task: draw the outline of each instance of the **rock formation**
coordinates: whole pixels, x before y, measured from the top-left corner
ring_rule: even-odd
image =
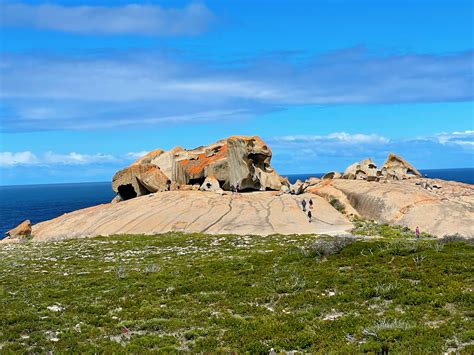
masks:
[[[376,164],[370,159],[366,159],[359,162],[354,163],[347,168],[344,172],[343,177],[344,179],[355,180],[367,180],[372,181],[377,179],[380,173],[377,168]]]
[[[420,172],[416,169],[404,159],[392,153],[390,153],[384,163],[381,169],[381,173],[384,177],[398,180],[399,179],[404,179],[414,177],[421,177]]]
[[[112,190],[118,194],[120,200],[125,200],[150,193],[166,191],[169,190],[170,182],[168,178],[156,165],[149,163],[143,163],[139,162],[117,172],[112,179]]]
[[[5,233],[5,238],[16,239],[29,238],[31,235],[32,230],[30,220],[25,220],[16,227],[12,229]]]
[[[322,180],[327,180],[338,179],[342,178],[342,174],[336,171],[332,171],[327,173],[322,177]]]
[[[145,155],[136,161],[130,166],[116,173],[113,179],[113,188],[124,200],[153,192],[172,190],[178,190],[180,185],[202,185],[207,178],[213,176],[218,182],[221,189],[229,190],[233,187],[241,191],[250,190],[279,190],[289,183],[278,175],[270,165],[272,153],[268,146],[258,137],[234,136],[219,141],[208,146],[204,146],[191,150],[187,150],[177,147],[169,151],[165,151],[158,149]]]
[[[342,178],[350,180],[364,180],[368,181],[393,180],[400,180],[415,177],[421,177],[421,174],[415,168],[402,158],[390,152],[381,169],[378,169],[375,163],[370,158],[353,164],[346,168]],[[329,179],[331,173],[327,173]]]
[[[172,191],[165,193],[156,193],[124,201],[119,204],[105,204],[91,207],[66,214],[51,220],[39,223],[33,226],[33,241],[59,240],[90,236],[120,234],[157,234],[176,231],[189,233],[255,235],[290,234],[327,234],[338,235],[347,233],[353,226],[346,216],[342,215],[323,198],[310,194],[305,194],[298,196],[272,191],[254,193],[236,194],[229,193],[221,194],[196,191]],[[308,224],[308,217],[301,209],[301,200],[314,200],[313,222]]]
[[[298,179],[294,184],[290,184],[289,189],[289,193],[293,195],[298,195],[302,193],[303,193],[303,183],[302,181]]]

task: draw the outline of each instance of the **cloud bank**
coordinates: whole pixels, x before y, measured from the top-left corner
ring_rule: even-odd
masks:
[[[0,115],[3,131],[29,131],[55,129],[102,129],[132,127],[245,118],[291,106],[306,105],[378,104],[466,101],[474,99],[472,65],[474,54],[473,50],[442,55],[394,54],[379,55],[358,47],[314,56],[305,60],[276,56],[264,56],[230,63],[185,58],[176,54],[170,55],[156,52],[122,53],[69,56],[6,54],[0,59],[0,76],[2,80]]]
[[[20,3],[14,4],[2,4],[2,16],[1,27],[32,28],[36,29],[60,31],[81,34],[119,35],[126,34],[159,36],[180,35],[194,35],[205,32],[215,17],[206,6],[198,3],[190,4],[181,9],[168,9],[155,5],[147,5],[131,4],[123,6],[65,6],[46,3],[37,5],[31,5]]]
[[[0,167],[11,167],[23,165],[24,166],[43,166],[66,165],[86,165],[95,164],[114,163],[123,160],[112,155],[99,153],[90,155],[91,154],[81,154],[74,152],[66,154],[60,154],[49,151],[40,156],[28,151],[22,152],[0,152]]]

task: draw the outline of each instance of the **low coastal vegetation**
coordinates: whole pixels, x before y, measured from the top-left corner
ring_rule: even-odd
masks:
[[[102,352],[139,352],[146,350],[207,352],[212,351],[233,351],[258,353],[271,351],[330,352],[434,352],[447,351],[474,352],[473,269],[474,247],[470,242],[454,236],[439,241],[428,238],[416,240],[399,228],[370,225],[379,238],[333,238],[322,236],[281,236],[259,237],[227,235],[223,236],[170,233],[158,236],[126,235],[43,243],[27,242],[0,246],[1,310],[0,347],[1,351],[28,352]]]

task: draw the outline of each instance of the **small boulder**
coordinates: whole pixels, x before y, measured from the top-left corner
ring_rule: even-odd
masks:
[[[329,180],[338,179],[342,178],[342,174],[336,171],[332,171],[327,173],[322,177],[322,180]]]
[[[168,191],[171,183],[167,176],[155,165],[148,163],[137,163],[117,172],[114,176],[112,182],[112,188],[114,192],[118,193],[123,200],[124,200],[156,192]]]
[[[302,181],[298,179],[295,183],[290,185],[290,194],[297,195],[303,193],[303,183]]]
[[[30,220],[25,220],[16,227],[10,230],[5,233],[5,237],[13,239],[23,239],[30,238],[31,236],[32,229]]]
[[[222,193],[223,191],[219,184],[219,182],[216,178],[212,176],[208,176],[203,183],[200,188],[201,191],[207,191],[211,192]]]

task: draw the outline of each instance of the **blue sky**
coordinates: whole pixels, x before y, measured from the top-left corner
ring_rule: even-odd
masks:
[[[231,135],[258,135],[268,142],[274,153],[273,165],[282,174],[320,172],[343,169],[353,161],[371,157],[381,163],[389,151],[400,154],[419,168],[474,167],[474,90],[473,1],[308,1],[135,1],[96,1],[0,1],[0,132],[0,184],[108,181],[116,170],[127,165],[142,153],[157,148],[168,149],[178,145],[189,149]]]

